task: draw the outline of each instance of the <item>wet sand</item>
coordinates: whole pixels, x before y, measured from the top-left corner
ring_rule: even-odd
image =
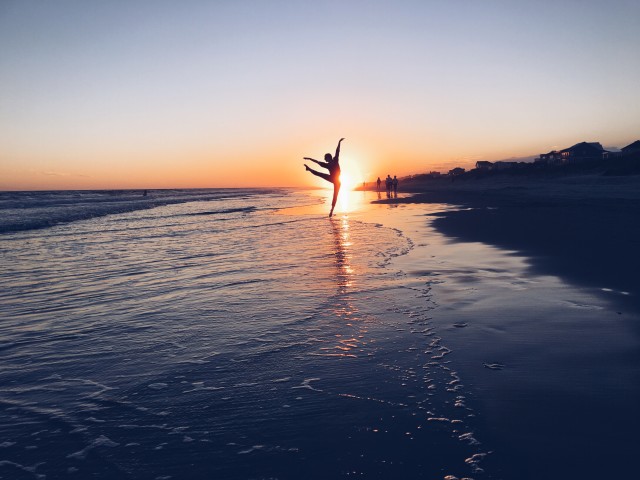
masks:
[[[456,183],[436,182],[415,186],[416,192],[408,197],[380,202],[414,203],[445,202],[466,207],[458,211],[449,212],[434,220],[434,226],[445,235],[464,241],[479,242],[518,252],[529,258],[531,273],[556,275],[574,283],[621,295],[617,300],[625,304],[631,303],[635,309],[640,308],[640,281],[637,274],[640,270],[640,183],[639,177],[612,177],[579,176],[562,178],[533,180],[508,178],[462,181]]]
[[[483,464],[494,478],[557,479],[630,477],[636,470],[634,454],[639,448],[640,412],[640,283],[637,274],[640,263],[640,179],[577,177],[529,181],[507,178],[446,184],[439,182],[421,185],[413,196],[379,202],[398,212],[411,212],[413,226],[405,225],[406,234],[420,236],[423,245],[401,260],[411,275],[431,281],[431,294],[437,306],[432,318],[447,345],[452,349],[451,361],[474,396],[481,426],[475,436],[493,450]],[[434,202],[446,202],[450,205],[431,212]]]

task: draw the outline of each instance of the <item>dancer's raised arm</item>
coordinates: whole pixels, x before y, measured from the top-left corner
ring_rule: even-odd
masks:
[[[335,154],[334,158],[334,161],[338,162],[337,161],[339,160],[340,146],[341,142],[345,139],[343,138],[341,138],[338,143]]]

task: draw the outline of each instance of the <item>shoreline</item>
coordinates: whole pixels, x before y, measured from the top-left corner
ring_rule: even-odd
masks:
[[[472,180],[444,185],[440,182],[425,184],[411,191],[408,197],[378,200],[373,203],[396,204],[446,202],[463,208],[438,214],[433,223],[436,229],[450,238],[465,242],[479,242],[518,253],[530,259],[530,269],[533,274],[558,276],[575,285],[596,289],[624,305],[640,311],[640,231],[640,177],[611,177],[578,176],[539,181],[505,178],[501,182]]]

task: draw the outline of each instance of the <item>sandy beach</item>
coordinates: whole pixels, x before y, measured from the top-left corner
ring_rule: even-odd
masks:
[[[438,307],[432,313],[445,342],[454,352],[449,358],[475,393],[486,441],[496,449],[484,462],[500,478],[556,479],[629,477],[635,470],[633,453],[640,445],[637,433],[640,423],[637,407],[640,402],[640,318],[639,245],[640,181],[636,178],[571,177],[539,180],[506,178],[448,183],[432,182],[413,186],[414,194],[380,202],[395,210],[429,208],[436,202],[446,202],[449,206],[415,221],[416,233],[428,244],[402,259],[414,276],[428,275],[432,296]]]

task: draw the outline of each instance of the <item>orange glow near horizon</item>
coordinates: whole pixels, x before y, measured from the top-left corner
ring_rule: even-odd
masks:
[[[640,130],[640,104],[628,100],[636,97],[640,63],[628,61],[625,54],[639,44],[640,32],[636,27],[640,4],[630,1],[612,10],[605,2],[587,1],[577,17],[572,2],[465,2],[411,2],[403,9],[386,2],[364,13],[357,2],[292,3],[252,2],[252,15],[247,15],[245,2],[194,2],[188,10],[173,2],[127,2],[126,8],[118,2],[41,2],[36,10],[29,2],[11,2],[11,8],[0,8],[0,69],[4,94],[0,103],[0,190],[126,189],[326,186],[310,177],[301,165],[304,156],[322,159],[325,152],[334,153],[338,139],[345,136],[341,154],[345,190],[374,179],[474,167],[476,160],[522,160],[583,141],[599,141],[606,147],[623,147],[637,140]],[[557,42],[557,30],[573,42]],[[564,115],[548,115],[551,104]],[[564,71],[562,78],[547,73],[551,71]]]

